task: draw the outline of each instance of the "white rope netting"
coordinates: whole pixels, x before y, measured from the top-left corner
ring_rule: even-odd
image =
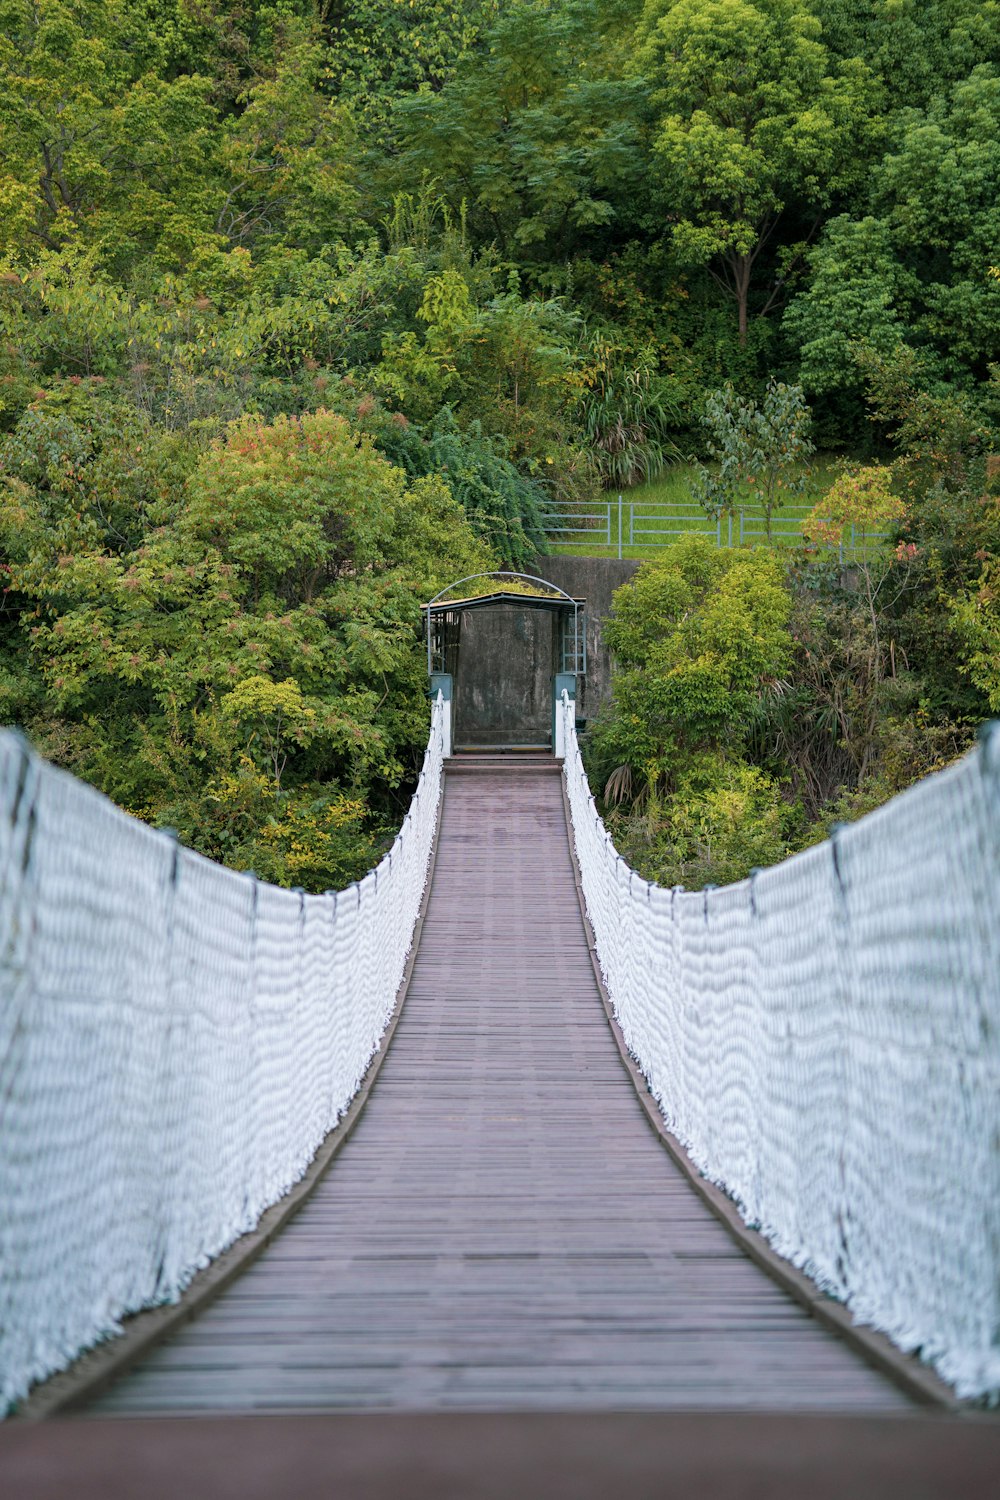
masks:
[[[584,892],[606,985],[623,1033],[669,1126],[707,1179],[724,1188],[778,1251],[905,1350],[918,1350],[962,1396],[1000,1400],[1000,726],[994,726],[965,760],[929,778],[827,842],[730,887],[692,894],[645,883],[618,855],[596,811],[577,746],[573,705],[564,698],[565,774]]]
[[[248,1229],[301,1178],[320,1143],[356,1093],[393,1010],[418,916],[436,825],[443,763],[442,702],[438,696],[419,785],[393,849],[361,882],[335,894],[308,896],[263,884],[210,862],[120,811],[98,793],[40,760],[17,734],[0,732],[0,1413],[25,1394],[30,1384],[67,1365],[80,1350],[117,1331],[123,1314],[176,1299],[195,1273]]]

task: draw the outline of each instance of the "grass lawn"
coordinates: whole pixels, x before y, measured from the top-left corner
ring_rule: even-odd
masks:
[[[619,543],[619,507],[617,494],[605,494],[597,504],[580,508],[580,514],[572,518],[560,516],[567,526],[581,529],[577,534],[554,534],[549,542],[552,552],[630,558],[648,557],[685,534],[702,531],[717,537],[723,545],[740,545],[740,517],[716,519],[709,518],[692,494],[691,485],[697,467],[691,463],[673,465],[657,479],[622,492],[620,548]],[[845,461],[840,455],[822,454],[810,465],[805,493],[781,507],[772,518],[772,539],[774,543],[796,544],[800,539],[800,523],[839,475]],[[767,541],[763,514],[747,507],[743,521],[743,542],[761,544]]]

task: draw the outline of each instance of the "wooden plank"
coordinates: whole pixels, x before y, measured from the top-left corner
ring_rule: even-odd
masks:
[[[172,1500],[185,1495],[265,1500],[287,1495],[299,1500],[401,1500],[508,1500],[517,1496],[545,1496],[547,1500],[603,1500],[618,1494],[633,1500],[743,1500],[752,1495],[778,1500],[877,1500],[901,1494],[908,1500],[974,1500],[995,1495],[1000,1464],[1000,1425],[941,1418],[696,1414],[588,1412],[574,1415],[438,1413],[427,1415],[272,1417],[252,1421],[236,1416],[183,1423],[138,1419],[116,1424],[70,1421],[7,1428],[0,1436],[0,1492],[17,1500]]]
[[[448,773],[432,888],[406,1002],[391,1048],[357,1129],[314,1196],[276,1242],[213,1306],[107,1393],[94,1409],[103,1413],[403,1409],[661,1409],[906,1410],[907,1399],[824,1329],[742,1254],[655,1141],[608,1030],[577,899],[559,777],[514,766]]]

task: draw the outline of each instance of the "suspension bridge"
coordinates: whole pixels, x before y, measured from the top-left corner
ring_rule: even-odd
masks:
[[[0,945],[5,1000],[0,1025],[0,1395],[13,1418],[81,1409],[90,1419],[125,1417],[151,1456],[155,1417],[435,1413],[441,1442],[479,1472],[486,1450],[516,1484],[499,1429],[449,1426],[458,1414],[502,1414],[524,1455],[554,1465],[575,1412],[576,1495],[601,1472],[595,1433],[639,1455],[669,1440],[683,1474],[692,1434],[730,1470],[753,1444],[744,1414],[758,1412],[778,1444],[822,1449],[830,1416],[868,1418],[854,1454],[876,1478],[901,1451],[878,1435],[903,1420],[912,1474],[983,1474],[1000,1453],[987,1411],[1000,1395],[1000,727],[968,757],[822,845],[725,890],[692,893],[649,886],[621,860],[599,818],[579,759],[571,672],[555,676],[550,745],[454,753],[449,678],[432,656],[432,726],[417,793],[395,844],[375,870],[347,891],[307,897],[213,866],[38,759],[15,734],[0,735]],[[0,1472],[44,1437],[58,1469],[59,1423],[34,1428],[5,1423]],[[975,1417],[926,1437],[913,1414],[933,1410]],[[723,1421],[728,1427],[642,1427],[642,1413]],[[547,1428],[515,1428],[529,1414],[550,1414]],[[245,1431],[225,1451],[260,1453]]]

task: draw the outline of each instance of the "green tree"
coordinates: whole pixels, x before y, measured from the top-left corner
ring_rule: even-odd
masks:
[[[1000,63],[1000,7],[995,0],[871,0],[860,5],[857,0],[811,0],[811,6],[822,23],[824,40],[832,53],[840,58],[862,57],[878,78],[887,113],[922,106],[945,87],[966,77],[978,63]]]
[[[898,140],[873,172],[870,199],[878,214],[857,218],[845,214],[832,220],[809,257],[810,278],[788,307],[783,325],[801,350],[801,378],[809,391],[833,400],[837,436],[857,431],[865,375],[858,358],[860,348],[886,358],[901,341],[923,353],[929,378],[971,392],[985,390],[990,368],[1000,357],[1000,285],[988,272],[1000,232],[1000,72],[984,63],[921,110],[904,109],[897,120]]]
[[[773,516],[787,498],[803,492],[807,476],[805,462],[814,450],[809,434],[811,418],[800,388],[771,380],[760,403],[740,395],[730,383],[708,396],[703,421],[708,433],[707,447],[715,467],[700,466],[693,491],[711,515],[758,510],[763,516],[770,541]]]
[[[0,4],[0,145],[6,168],[0,192],[0,252],[30,263],[33,247],[95,246],[105,267],[122,278],[150,259],[159,269],[184,270],[194,258],[282,235],[315,248],[354,225],[357,196],[353,175],[356,144],[348,112],[320,93],[324,55],[295,3],[243,8],[245,31],[214,7],[222,31],[215,47],[195,48],[195,39],[213,34],[211,5],[197,24],[180,8],[150,34],[148,9],[132,0],[38,0],[3,0]],[[175,49],[199,53],[184,69],[166,64]]]
[[[835,439],[855,439],[862,428],[864,379],[854,354],[858,344],[888,355],[907,334],[909,323],[909,299],[917,289],[896,254],[889,223],[869,215],[857,221],[843,214],[828,222],[818,243],[807,254],[809,277],[785,312],[782,326],[799,348],[801,384],[812,395],[821,396],[836,413]]]
[[[335,96],[348,102],[360,117],[365,135],[382,151],[390,134],[390,121],[395,105],[409,94],[426,91],[435,94],[448,84],[457,70],[476,50],[482,34],[499,10],[499,0],[318,0],[317,10],[325,45],[328,86]]]
[[[229,246],[279,242],[320,251],[327,242],[347,235],[359,222],[358,135],[349,109],[320,92],[325,75],[325,51],[313,38],[297,29],[288,34],[272,68],[262,77],[255,78],[237,99],[241,111],[227,121],[222,132],[219,167],[225,191],[215,215],[215,227]]]
[[[272,778],[275,790],[280,791],[281,779],[295,744],[304,747],[311,742],[316,730],[317,710],[306,702],[297,681],[291,677],[277,683],[267,676],[257,674],[244,679],[219,701],[223,714],[237,721],[249,734],[248,749],[258,749]]]
[[[378,392],[412,419],[427,423],[446,404],[452,406],[463,424],[478,420],[486,434],[502,438],[511,459],[531,472],[572,492],[580,453],[572,453],[572,412],[583,384],[579,319],[558,300],[523,296],[513,276],[508,290],[491,294],[490,284],[474,288],[475,272],[473,266],[449,267],[427,277],[413,326],[384,335],[382,360],[372,380]]]
[[[428,424],[411,423],[402,412],[390,410],[369,392],[359,389],[353,382],[341,382],[332,392],[338,408],[371,437],[380,452],[413,479],[436,474],[444,478],[453,496],[460,502],[471,525],[506,569],[524,569],[545,546],[541,515],[548,496],[542,485],[511,461],[505,439],[486,434],[476,418],[461,428],[452,409],[445,405]]]
[[[906,505],[894,491],[892,471],[879,465],[846,468],[802,523],[803,536],[810,542],[837,545],[844,540],[847,526],[862,540],[869,534],[884,534],[906,518]]]
[[[787,208],[819,217],[831,200],[854,183],[869,119],[871,77],[858,59],[834,67],[822,43],[820,23],[802,0],[648,0],[639,29],[638,65],[650,83],[657,196],[666,211],[672,245],[682,262],[707,265],[722,291],[736,302],[740,343],[746,343],[751,287],[756,267]],[[780,299],[780,281],[761,307],[762,316]],[[796,251],[785,254],[785,269]]]
[[[185,488],[156,496],[140,535],[110,546],[99,513],[81,505],[75,471],[88,462],[70,434],[57,436],[73,472],[57,483],[38,468],[38,441],[16,428],[1,450],[0,545],[6,558],[8,595],[18,612],[0,680],[8,716],[16,712],[44,749],[149,821],[170,824],[203,853],[291,880],[297,847],[317,880],[324,856],[343,871],[355,833],[355,865],[371,853],[370,830],[364,830],[365,804],[383,798],[412,765],[426,734],[420,603],[450,578],[492,565],[442,481],[430,477],[410,484],[340,417],[318,413],[268,424],[246,417],[204,454]]]
[[[921,288],[913,322],[917,339],[935,346],[941,366],[953,377],[969,372],[978,381],[986,381],[990,365],[1000,357],[1000,286],[986,274],[1000,237],[1000,68],[984,64],[974,68],[969,77],[932,103],[925,115],[910,111],[903,116],[901,145],[885,157],[876,185],[900,257]]]
[[[976,638],[980,624],[989,625],[991,602],[989,562],[1000,553],[1000,509],[987,455],[997,440],[973,400],[940,387],[929,375],[927,361],[903,345],[889,359],[871,355],[863,357],[871,415],[886,431],[896,451],[892,466],[894,488],[906,505],[906,515],[900,529],[903,553],[912,554],[910,585],[892,627],[903,658],[921,681],[922,702],[935,721],[971,725],[988,714],[989,681],[980,671],[956,671],[957,663],[969,668],[972,657],[980,648]]]
[[[644,166],[639,140],[640,81],[625,78],[613,27],[598,0],[572,0],[556,7],[519,1],[500,10],[481,47],[462,62],[452,80],[438,92],[425,89],[399,102],[395,114],[399,153],[396,180],[405,184],[429,178],[442,191],[456,216],[463,209],[479,242],[495,242],[502,253],[536,260],[569,255],[590,239],[605,243],[609,227],[632,221]]]
[[[81,236],[100,247],[107,261],[120,267],[140,253],[152,253],[171,265],[214,236],[213,126],[216,120],[209,78],[192,72],[169,80],[137,70],[129,42],[132,20],[122,0],[103,5],[93,0],[3,0],[0,17],[0,148],[6,167],[0,195],[0,253],[31,257],[31,247],[59,247]]]
[[[1000,714],[1000,566],[995,558],[984,563],[981,573],[973,586],[950,601],[951,623],[958,639],[964,673],[983,695],[990,712],[995,715]]]

